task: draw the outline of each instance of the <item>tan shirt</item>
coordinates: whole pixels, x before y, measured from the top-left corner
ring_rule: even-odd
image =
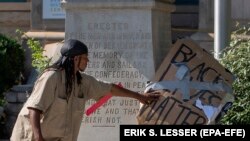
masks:
[[[111,84],[106,82],[99,81],[94,78],[93,77],[83,73],[82,76],[82,81],[81,85],[75,84],[72,91],[71,95],[67,101],[65,93],[65,75],[64,71],[48,71],[43,74],[36,82],[33,91],[31,95],[23,107],[19,114],[12,133],[11,141],[30,141],[34,140],[32,129],[29,120],[29,112],[27,107],[32,107],[41,110],[43,113],[40,120],[42,133],[43,136],[46,141],[76,141],[79,131],[85,106],[85,101],[91,99],[97,100],[109,92],[111,88]]]

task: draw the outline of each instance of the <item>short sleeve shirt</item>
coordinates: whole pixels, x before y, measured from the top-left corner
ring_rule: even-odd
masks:
[[[33,90],[31,95],[23,107],[19,114],[13,130],[11,140],[14,141],[21,141],[34,140],[33,134],[29,120],[29,113],[28,108],[34,108],[42,111],[41,120],[40,119],[42,134],[46,141],[53,141],[57,140],[64,141],[76,141],[79,131],[85,106],[85,101],[92,99],[97,100],[106,94],[110,92],[111,87],[111,83],[100,81],[91,76],[84,73],[81,74],[82,78],[81,84],[79,86],[75,80],[72,90],[71,95],[67,98],[65,91],[65,72],[62,70],[58,70],[54,71],[47,71],[42,74],[36,82]]]

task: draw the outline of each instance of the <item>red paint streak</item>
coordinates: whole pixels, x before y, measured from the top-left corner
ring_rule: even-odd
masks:
[[[94,104],[89,108],[87,110],[85,113],[87,116],[91,115],[91,114],[104,104],[112,97],[111,93],[109,93],[107,94]],[[116,86],[123,87],[120,81],[119,84]]]

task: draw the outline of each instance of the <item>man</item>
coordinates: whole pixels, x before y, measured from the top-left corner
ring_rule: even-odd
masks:
[[[86,45],[77,40],[70,39],[65,42],[61,49],[61,58],[51,66],[46,69],[41,75],[36,82],[32,93],[20,112],[12,133],[11,141],[25,141],[29,140],[36,141],[76,141],[79,131],[84,110],[85,101],[89,99],[93,99],[97,100],[109,92],[114,96],[128,97],[137,99],[144,104],[151,101],[159,99],[159,94],[144,94],[142,95],[124,88],[121,88],[113,84],[97,80],[97,79],[84,73],[79,73],[84,71],[88,62],[88,49]]]

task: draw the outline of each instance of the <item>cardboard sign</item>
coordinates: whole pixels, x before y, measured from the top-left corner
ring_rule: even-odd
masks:
[[[234,79],[233,75],[216,60],[205,50],[200,47],[191,40],[179,40],[174,45],[156,73],[152,83],[147,86],[145,92],[152,91],[159,91],[162,95],[158,101],[150,104],[151,105],[143,105],[140,109],[137,119],[139,124],[186,124],[190,125],[195,124],[215,124],[220,118],[231,106],[234,99],[232,92],[232,83]]]

